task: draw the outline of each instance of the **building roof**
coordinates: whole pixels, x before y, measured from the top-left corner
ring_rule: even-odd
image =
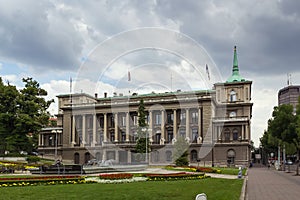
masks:
[[[242,82],[246,81],[239,73],[238,61],[237,56],[236,46],[234,46],[234,51],[233,66],[232,75],[227,79],[226,83],[237,82]]]

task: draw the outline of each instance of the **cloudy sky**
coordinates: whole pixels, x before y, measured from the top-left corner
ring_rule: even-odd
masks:
[[[273,108],[277,103],[277,91],[287,85],[287,74],[291,73],[291,83],[300,86],[300,72],[299,68],[300,58],[300,2],[296,0],[244,0],[240,1],[208,0],[199,1],[195,0],[148,0],[144,1],[132,0],[124,1],[112,0],[67,1],[45,0],[16,0],[8,1],[0,0],[0,77],[22,88],[22,77],[34,77],[49,94],[49,98],[54,98],[58,94],[64,94],[70,91],[70,76],[73,80],[72,87],[73,92],[99,93],[100,98],[106,91],[110,96],[114,92],[126,93],[127,90],[145,92],[152,90],[164,91],[180,89],[209,89],[214,81],[224,81],[231,75],[233,46],[237,45],[240,72],[243,77],[253,81],[253,101],[252,138],[257,146],[269,119]],[[208,63],[211,79],[207,78],[204,63]],[[57,105],[53,104],[49,111],[55,114]],[[129,70],[131,81],[127,82]]]

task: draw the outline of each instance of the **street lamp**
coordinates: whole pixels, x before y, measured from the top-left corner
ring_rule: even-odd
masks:
[[[152,131],[152,129],[148,129],[144,127],[141,129],[143,133],[144,132],[146,135],[145,134],[145,138],[146,146],[145,144],[146,152],[145,159],[147,163],[149,163],[148,160],[148,132]]]
[[[55,161],[57,158],[57,152],[58,138],[57,134],[59,133],[63,133],[62,132],[61,130],[53,130],[50,132],[55,133]]]

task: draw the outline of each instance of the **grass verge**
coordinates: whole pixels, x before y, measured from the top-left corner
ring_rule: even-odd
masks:
[[[101,199],[105,200],[107,199],[111,200],[118,199],[147,199],[154,200],[158,199],[162,200],[167,199],[177,200],[188,199],[195,199],[195,196],[199,193],[206,193],[209,199],[227,200],[229,199],[234,200],[239,198],[243,182],[243,180],[239,179],[230,180],[226,179],[219,179],[207,178],[209,179],[195,180],[163,181],[138,182],[121,184],[85,184],[42,186],[12,187],[0,188],[1,194],[0,199],[40,199],[38,200],[47,199]]]

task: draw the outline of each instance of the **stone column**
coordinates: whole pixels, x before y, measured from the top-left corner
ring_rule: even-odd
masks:
[[[202,137],[201,138],[203,141],[202,134],[202,130],[201,117],[202,119],[201,112],[201,108],[199,108],[198,111],[198,137]],[[202,141],[201,142],[202,144]]]
[[[115,159],[117,162],[117,163],[121,162],[119,160],[119,151],[117,150],[115,150]]]
[[[250,127],[247,123],[246,128],[246,136],[247,138],[245,139],[249,140],[251,139],[250,136]]]
[[[152,136],[153,134],[153,115],[152,111],[149,111],[149,130],[150,128],[149,133],[149,139],[150,143],[153,142]]]
[[[41,138],[42,138],[41,133],[39,133],[38,138],[38,146],[41,146],[42,143]]]
[[[76,133],[75,135],[76,131],[76,117],[74,114],[72,117],[72,139],[71,144],[73,145],[76,143],[75,140],[76,142],[75,137]]]
[[[131,151],[127,151],[127,163],[131,163]]]
[[[161,139],[165,140],[165,125],[164,127],[165,123],[165,112],[163,109],[161,112]]]
[[[190,138],[190,124],[189,117],[190,119],[189,114],[189,109],[186,109],[186,139],[187,137]]]
[[[107,157],[106,150],[103,150],[103,156],[102,160],[105,160],[103,161],[107,160]]]
[[[129,142],[130,126],[130,116],[129,112],[126,112],[126,142]]]
[[[115,127],[114,127],[115,141],[113,142],[118,142],[118,113],[115,113],[114,115],[114,119]]]
[[[86,143],[86,115],[84,115],[86,114],[82,115],[82,144],[85,145]]]
[[[93,114],[93,141],[91,145],[91,146],[95,146],[97,143],[96,137],[97,129],[97,118],[96,114]]]
[[[44,146],[44,135],[42,135],[41,140],[41,145]]]
[[[246,126],[242,125],[241,130],[241,134],[242,140],[246,140],[245,139],[244,127]]]
[[[103,134],[103,138],[104,142],[107,142],[107,113],[104,113],[104,121]]]
[[[175,108],[173,111],[173,138],[175,138],[176,140],[177,136],[177,113]]]

